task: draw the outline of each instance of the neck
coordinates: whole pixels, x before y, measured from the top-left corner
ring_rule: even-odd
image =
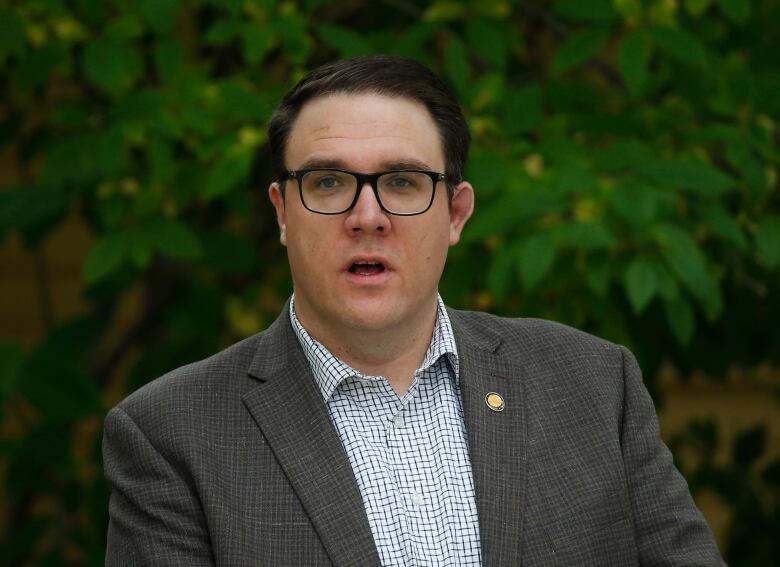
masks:
[[[430,344],[436,319],[438,302],[434,300],[430,308],[421,311],[420,315],[391,328],[367,329],[325,324],[296,301],[295,306],[296,316],[309,335],[319,342],[335,356],[365,375],[385,377],[398,396],[404,394],[412,384],[415,370],[422,364]]]

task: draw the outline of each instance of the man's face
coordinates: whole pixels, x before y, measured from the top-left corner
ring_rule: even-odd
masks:
[[[382,211],[370,186],[363,186],[354,209],[342,214],[329,216],[307,211],[301,202],[297,181],[287,181],[285,198],[276,182],[268,190],[275,208],[281,232],[281,241],[287,248],[296,296],[296,312],[307,327],[322,332],[368,332],[401,329],[434,313],[438,283],[445,264],[448,247],[456,243],[473,207],[473,189],[465,181],[456,188],[450,211],[445,182],[438,182],[432,207],[421,215],[405,217],[391,215]],[[303,107],[293,126],[287,144],[285,165],[289,171],[317,167],[334,167],[356,172],[369,173],[407,168],[444,172],[445,162],[438,131],[427,109],[422,105],[408,99],[372,94],[347,95],[338,94],[314,99]],[[381,266],[368,268],[364,264],[376,262]]]

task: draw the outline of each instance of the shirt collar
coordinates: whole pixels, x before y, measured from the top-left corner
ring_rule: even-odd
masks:
[[[363,377],[361,373],[336,357],[323,345],[311,336],[302,325],[296,316],[294,303],[295,299],[293,294],[289,304],[291,324],[301,346],[310,368],[319,387],[324,400],[328,401],[340,383],[344,380],[351,377]],[[449,360],[455,385],[459,386],[459,364],[458,355],[451,323],[441,296],[437,296],[437,314],[431,341],[422,364],[418,371],[427,369],[444,356]]]

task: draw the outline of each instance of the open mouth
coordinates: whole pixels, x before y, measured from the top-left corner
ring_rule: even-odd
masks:
[[[362,276],[371,276],[379,274],[385,271],[385,266],[380,262],[356,262],[351,265],[348,270],[351,273]]]

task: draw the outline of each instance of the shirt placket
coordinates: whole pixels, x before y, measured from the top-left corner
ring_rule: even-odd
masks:
[[[387,448],[389,461],[393,463],[394,474],[399,496],[398,502],[404,518],[403,529],[403,542],[407,555],[406,564],[416,566],[424,556],[424,549],[420,548],[413,534],[418,532],[420,525],[425,523],[426,515],[427,489],[421,476],[409,472],[419,470],[422,465],[416,452],[409,449],[417,443],[416,419],[414,413],[414,402],[419,394],[419,370],[415,375],[413,383],[408,392],[400,398],[396,397],[396,409],[387,426]]]

